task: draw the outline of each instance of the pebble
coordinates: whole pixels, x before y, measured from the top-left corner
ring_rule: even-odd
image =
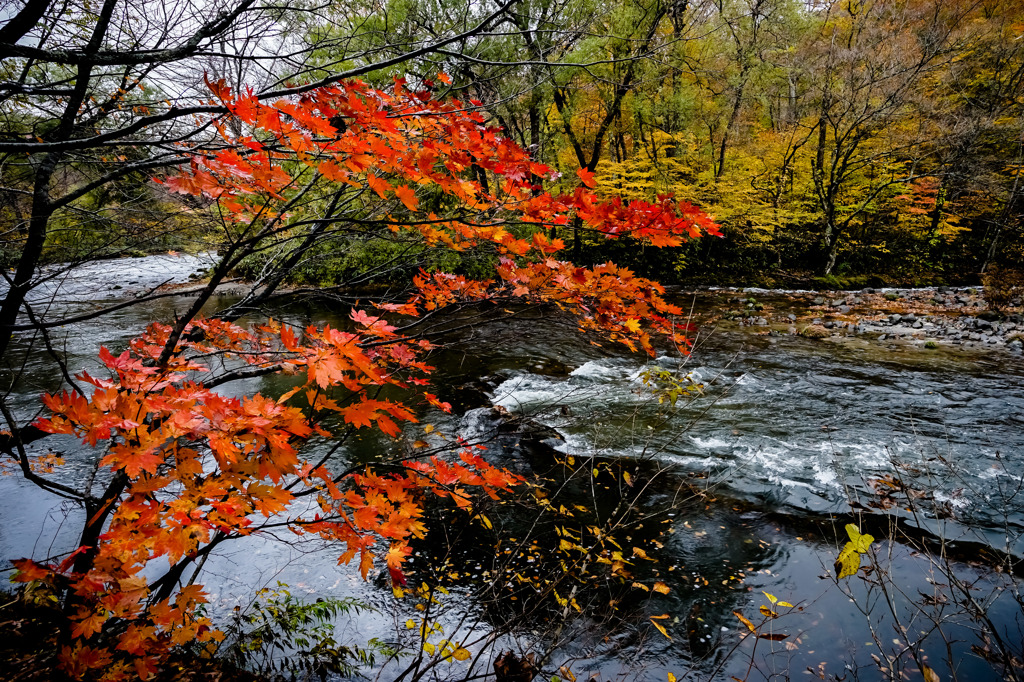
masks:
[[[768,327],[772,322],[785,324],[770,332],[768,336],[797,335],[799,328],[807,325],[809,314],[816,311],[798,308],[801,303],[826,308],[809,322],[829,330],[832,336],[863,335],[869,339],[922,343],[927,340],[937,341],[943,345],[993,349],[1005,347],[1007,351],[1017,354],[1024,353],[1024,337],[1019,330],[1024,330],[1024,314],[1016,313],[1005,315],[989,310],[979,290],[940,287],[936,289],[888,289],[884,291],[868,288],[856,293],[824,292],[804,298],[798,294],[791,297],[797,312],[789,312],[784,305],[773,317],[749,315],[762,306],[747,306],[749,317],[740,318],[741,326]],[[862,315],[853,321],[832,319],[834,315]],[[922,312],[894,312],[905,306],[922,308]],[[735,297],[736,302],[750,302],[744,297]],[[941,311],[927,310],[931,306],[941,306]]]

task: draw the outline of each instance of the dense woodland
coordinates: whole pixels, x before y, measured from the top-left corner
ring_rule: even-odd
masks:
[[[49,556],[13,557],[7,572],[23,589],[7,602],[30,613],[3,622],[27,678],[135,679],[177,675],[215,652],[253,668],[276,626],[291,636],[365,606],[338,600],[302,605],[280,590],[262,613],[287,619],[226,629],[209,614],[201,574],[209,556],[254,536],[313,536],[338,549],[339,562],[417,609],[391,642],[344,648],[319,629],[315,673],[348,675],[380,658],[404,667],[398,679],[531,679],[541,671],[575,679],[550,656],[576,633],[612,623],[671,641],[666,613],[615,613],[632,590],[653,601],[672,592],[652,557],[665,538],[639,500],[664,469],[642,462],[559,460],[562,492],[579,486],[592,504],[555,504],[543,483],[487,459],[497,435],[476,444],[419,421],[454,409],[431,385],[432,354],[465,329],[524,317],[535,325],[563,325],[599,348],[686,355],[684,311],[665,296],[664,283],[858,287],[886,284],[1019,284],[1024,251],[1024,10],[1015,0],[715,1],[496,0],[492,1],[18,0],[0,10],[0,225],[4,299],[0,308],[0,455],[6,469],[65,507],[76,541]],[[478,548],[520,542],[501,567],[521,582],[470,581],[446,563],[433,576],[484,601],[490,620],[439,639],[427,615],[439,598],[422,567],[423,538],[439,530]],[[170,250],[207,254],[212,265],[184,289],[153,288],[79,309],[56,285],[92,262]],[[123,310],[174,297],[175,309],[117,347],[87,349],[99,359],[85,372],[67,344],[75,330]],[[1020,680],[1019,646],[964,587],[960,613],[976,624],[990,670]],[[650,403],[666,411],[703,393],[688,372],[655,369],[642,374]],[[832,578],[840,590],[867,562],[875,538],[849,522]],[[758,625],[737,611],[742,636],[781,642],[770,621],[798,607],[767,593]],[[277,320],[296,299],[341,310],[340,325]],[[496,657],[498,643],[542,622],[538,658]],[[905,629],[906,647],[881,669],[937,675]],[[368,431],[385,444],[362,460],[335,460]],[[523,579],[517,559],[535,551],[550,561]],[[515,515],[532,534],[507,540],[499,525]],[[25,376],[43,385],[42,406],[23,400]],[[604,476],[621,497],[609,506],[592,483]],[[680,485],[673,503],[687,493],[703,508],[705,493]],[[236,285],[229,305],[217,296],[227,282]],[[48,448],[60,442],[76,469]],[[287,657],[309,642],[282,645]]]
[[[185,246],[204,232],[171,209],[148,177],[175,162],[175,144],[210,132],[190,130],[205,95],[201,74],[262,93],[351,73],[379,86],[398,76],[444,95],[477,102],[481,112],[539,160],[573,179],[578,166],[597,172],[604,194],[646,199],[670,192],[704,207],[723,227],[724,238],[655,254],[627,242],[611,244],[570,227],[557,232],[572,243],[577,258],[598,263],[610,257],[667,282],[784,284],[812,276],[876,276],[893,283],[972,283],[993,264],[1015,269],[1021,262],[1021,103],[1024,66],[1020,11],[1014,2],[913,2],[807,3],[782,1],[629,3],[565,2],[517,2],[488,21],[492,6],[399,1],[380,8],[356,4],[281,13],[243,11],[231,26],[217,28],[217,46],[131,54],[148,40],[173,42],[174,18],[188,16],[187,3],[165,9],[168,26],[131,27],[131,4],[113,7],[110,57],[91,62],[81,110],[71,119],[62,105],[75,83],[75,62],[36,58],[24,39],[4,63],[3,210],[7,263],[14,266],[20,241],[25,239],[42,168],[23,154],[61,149],[47,183],[55,208],[43,249],[48,260],[69,260],[86,254]],[[300,281],[339,284],[391,255],[382,244],[326,246],[293,275]],[[77,30],[70,5],[44,40],[73,39]],[[450,73],[452,83],[433,82],[436,72]],[[467,30],[471,35],[428,49]],[[250,262],[249,276],[266,265]]]

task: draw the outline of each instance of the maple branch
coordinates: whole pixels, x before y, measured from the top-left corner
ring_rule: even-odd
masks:
[[[206,559],[214,549],[225,541],[247,536],[239,535],[231,535],[218,530],[208,543],[191,554],[183,558],[170,567],[166,573],[149,584],[151,594],[150,601],[159,601],[167,599],[172,595],[187,567],[200,558]]]
[[[121,128],[89,137],[80,137],[50,142],[0,142],[0,153],[24,153],[63,152],[98,147],[108,142],[123,140],[133,134],[156,124],[198,114],[222,115],[228,113],[227,107],[208,105],[198,105],[181,108],[172,105],[166,112],[142,117]],[[189,132],[188,137],[192,136],[198,131],[194,129]],[[136,145],[144,142],[132,140],[131,144]]]
[[[79,502],[84,502],[89,498],[81,492],[69,486],[51,481],[37,474],[32,470],[28,456],[24,447],[26,443],[36,440],[35,433],[44,433],[35,426],[28,426],[20,429],[16,427],[16,421],[6,404],[5,400],[0,399],[0,410],[10,429],[11,434],[0,434],[0,451],[5,452],[17,460],[25,479],[30,481],[45,490],[61,497]]]
[[[281,221],[281,215],[298,202],[308,192],[314,187],[316,176],[310,182],[281,208],[279,213],[257,234],[231,244],[212,273],[210,281],[185,313],[177,319],[157,362],[158,366],[165,366],[173,355],[182,334],[189,323],[198,315],[221,281],[245,257],[250,254],[257,244],[269,233],[273,233],[272,227]],[[292,184],[298,180],[293,179],[287,184]]]
[[[7,328],[13,331],[29,331],[39,329],[49,329],[90,320],[122,309],[163,298],[174,297],[203,292],[209,285],[193,288],[176,290],[159,293],[154,293],[171,281],[167,280],[143,294],[132,299],[87,313],[52,321],[39,321],[34,323],[10,325]],[[235,278],[221,280],[216,286],[219,286],[241,281]]]
[[[70,375],[64,358],[53,348],[48,329],[40,326],[31,305],[26,300],[23,305],[27,314],[35,329],[39,331],[47,351],[52,360],[57,364],[65,381],[78,393],[84,395],[84,393],[81,388]]]
[[[155,159],[133,163],[123,166],[79,187],[51,203],[56,208],[65,206],[110,182],[135,172],[179,165],[188,159],[183,156],[175,156],[164,159]]]
[[[333,215],[344,192],[344,190],[335,193],[329,205],[325,211],[325,216],[312,222],[313,226],[300,243],[270,275],[263,284],[263,288],[257,294],[255,285],[243,299],[217,315],[222,319],[233,321],[252,310],[272,294],[292,271],[303,256],[316,242],[320,236],[334,221]]]

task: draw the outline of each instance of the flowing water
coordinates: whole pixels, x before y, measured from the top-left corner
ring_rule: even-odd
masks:
[[[1009,583],[987,566],[1005,556],[1024,556],[1024,381],[1024,366],[1012,355],[881,348],[862,341],[839,343],[757,335],[747,330],[698,328],[694,351],[684,358],[665,348],[653,359],[580,337],[572,324],[538,317],[494,324],[465,324],[449,345],[432,357],[438,394],[454,406],[452,415],[426,414],[439,430],[490,441],[489,457],[525,473],[560,473],[564,502],[611,508],[627,495],[655,518],[634,536],[662,544],[657,563],[635,568],[636,577],[662,581],[671,591],[622,597],[618,612],[596,592],[586,592],[588,613],[569,642],[558,649],[549,668],[570,660],[577,678],[665,680],[668,672],[690,679],[760,679],[848,674],[860,679],[887,679],[871,657],[902,651],[901,623],[913,638],[930,627],[913,603],[927,604],[953,643],[931,634],[921,648],[943,680],[954,673],[940,661],[951,650],[959,680],[1001,679],[974,649],[973,624],[941,600],[945,582],[921,544],[947,540],[956,576],[976,582],[976,595],[991,596],[990,617],[1012,643],[1021,641],[1021,608],[1000,589]],[[317,543],[280,543],[268,538],[230,548],[209,562],[206,581],[223,611],[252,594],[254,586],[282,581],[314,595],[355,595],[391,611],[391,593],[380,582],[363,583],[351,567],[336,567],[336,551]],[[54,301],[51,314],[83,315],[169,279],[182,280],[204,263],[190,257],[152,257],[99,264],[74,281],[57,282],[34,305]],[[0,557],[45,556],[68,550],[77,510],[43,496],[14,475],[0,479],[4,523],[0,525]],[[168,298],[56,331],[53,342],[69,350],[71,370],[91,369],[101,342],[117,349],[151,319],[169,319],[187,304],[183,298]],[[445,622],[483,633],[501,609],[474,601],[472,585],[495,578],[487,566],[494,549],[478,536],[456,553],[465,585],[455,580]],[[858,576],[835,584],[833,564],[851,521],[881,539],[875,549],[900,593],[878,602],[879,592]],[[55,388],[61,380],[38,346],[25,356],[10,403],[22,419],[35,413],[39,392]],[[740,638],[747,628],[733,611],[761,624],[758,607],[771,605],[766,593],[797,605],[764,625],[786,639]],[[62,449],[68,462],[59,474],[72,481],[85,475],[94,457],[66,439],[45,445]],[[395,622],[364,616],[347,624],[355,638],[393,637]],[[686,380],[693,393],[659,404],[652,370]],[[304,308],[278,311],[285,320],[303,324],[344,319],[338,311]],[[397,445],[369,436],[338,455],[353,460]],[[532,440],[494,436],[513,417],[521,417],[536,434]],[[550,637],[540,616],[500,644]],[[273,378],[234,387],[239,392],[276,390]],[[428,574],[432,540],[410,564]],[[503,517],[512,531],[530,522],[510,512]],[[717,305],[712,294],[696,299],[697,312]],[[670,640],[648,625],[651,616],[667,628]],[[624,480],[621,471],[633,471],[644,492]],[[870,618],[857,610],[874,605]]]

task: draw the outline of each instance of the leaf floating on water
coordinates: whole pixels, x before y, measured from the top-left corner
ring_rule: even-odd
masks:
[[[922,671],[925,682],[940,682],[940,678],[936,672],[928,666],[924,665],[922,667]]]
[[[738,611],[734,610],[733,613],[747,628],[751,632],[756,632],[756,628],[752,622],[744,616]]]
[[[654,584],[652,589],[656,592],[663,594],[667,594],[672,590],[663,582],[659,581]]]
[[[659,617],[651,617],[650,621],[659,632],[667,638],[671,640],[672,638],[667,631],[666,628],[656,621],[655,618],[667,618],[667,614]]]
[[[786,639],[790,636],[788,634],[770,633],[758,633],[758,638],[764,639],[772,641],[781,641]]]

